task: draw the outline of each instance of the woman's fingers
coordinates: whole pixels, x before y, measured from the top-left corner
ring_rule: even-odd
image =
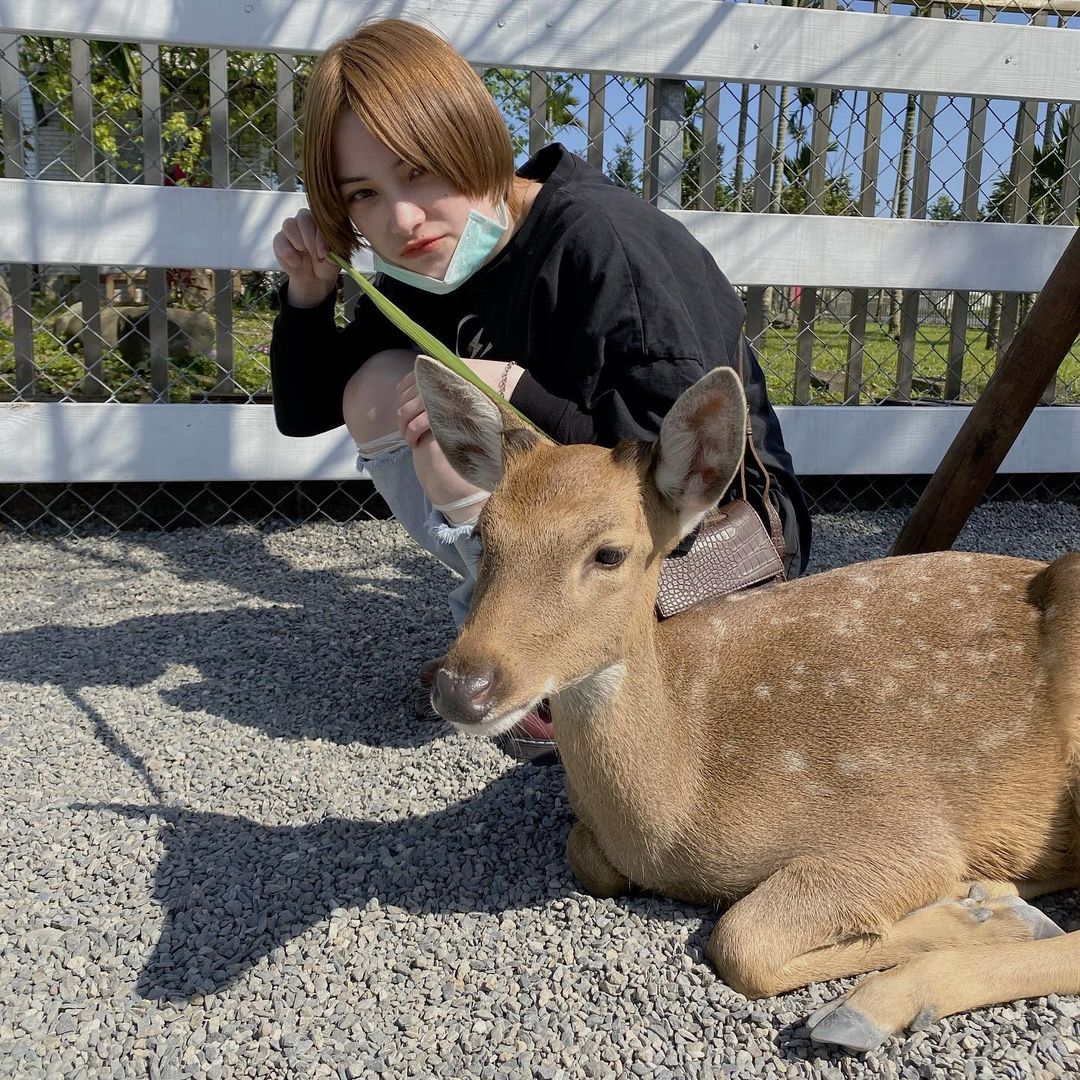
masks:
[[[415,449],[426,435],[431,431],[426,410],[423,410],[401,430],[402,436],[407,442],[411,448]]]
[[[288,272],[302,265],[303,257],[288,237],[284,228],[273,237],[273,249],[275,257],[282,269]]]
[[[315,224],[314,219],[308,209],[300,209],[294,220],[302,241],[304,248],[313,261],[326,259],[327,247]]]
[[[273,245],[275,256],[284,268],[294,270],[305,266],[305,261],[312,275],[324,276],[328,273],[337,274],[337,267],[327,259],[327,246],[309,211],[303,208],[298,214],[283,221],[279,232],[275,235]]]
[[[416,384],[415,375],[410,372],[397,385],[395,392],[396,415],[399,432],[411,447],[415,448],[421,440],[430,430],[426,409]]]

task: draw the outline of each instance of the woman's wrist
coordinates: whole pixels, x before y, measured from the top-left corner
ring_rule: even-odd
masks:
[[[465,361],[474,373],[506,399],[510,400],[515,387],[524,373],[525,369],[509,361],[476,360],[465,359]]]
[[[298,286],[290,279],[286,285],[285,294],[285,299],[290,306],[296,308],[314,308],[320,306],[335,292],[337,285],[336,279],[331,282],[321,282],[308,287]]]

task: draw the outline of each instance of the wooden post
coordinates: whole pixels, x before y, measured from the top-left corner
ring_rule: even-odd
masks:
[[[1073,236],[999,365],[929,482],[892,549],[894,556],[945,549],[951,547],[1076,338],[1080,335],[1080,229]]]

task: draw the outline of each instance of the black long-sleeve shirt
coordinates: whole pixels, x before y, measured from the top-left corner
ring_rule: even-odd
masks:
[[[452,293],[434,296],[381,275],[376,284],[386,295],[461,357],[513,361],[525,370],[513,392],[512,403],[558,442],[613,445],[622,438],[655,439],[664,415],[680,394],[706,371],[721,364],[736,365],[745,311],[739,298],[708,252],[681,224],[623,189],[557,144],[545,148],[519,170],[520,175],[543,184],[530,211],[512,239],[497,256]],[[364,296],[357,303],[353,321],[341,330],[334,323],[332,297],[316,308],[300,309],[289,306],[282,289],[283,304],[274,326],[271,365],[277,427],[288,436],[314,435],[341,425],[343,388],[365,359],[383,349],[414,347]],[[791,577],[806,566],[810,542],[810,518],[756,359],[747,347],[744,380],[755,444],[773,479],[784,531]],[[760,494],[764,483],[752,459],[747,461],[747,484]]]

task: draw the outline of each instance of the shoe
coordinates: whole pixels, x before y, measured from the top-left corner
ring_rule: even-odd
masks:
[[[546,703],[542,703],[527,714],[509,733],[496,737],[493,741],[505,753],[516,760],[538,766],[547,766],[557,763],[559,759],[553,726]]]
[[[445,657],[440,656],[426,661],[420,668],[414,685],[411,691],[411,697],[413,712],[416,719],[435,722],[441,719],[431,706],[431,691],[437,672]]]

